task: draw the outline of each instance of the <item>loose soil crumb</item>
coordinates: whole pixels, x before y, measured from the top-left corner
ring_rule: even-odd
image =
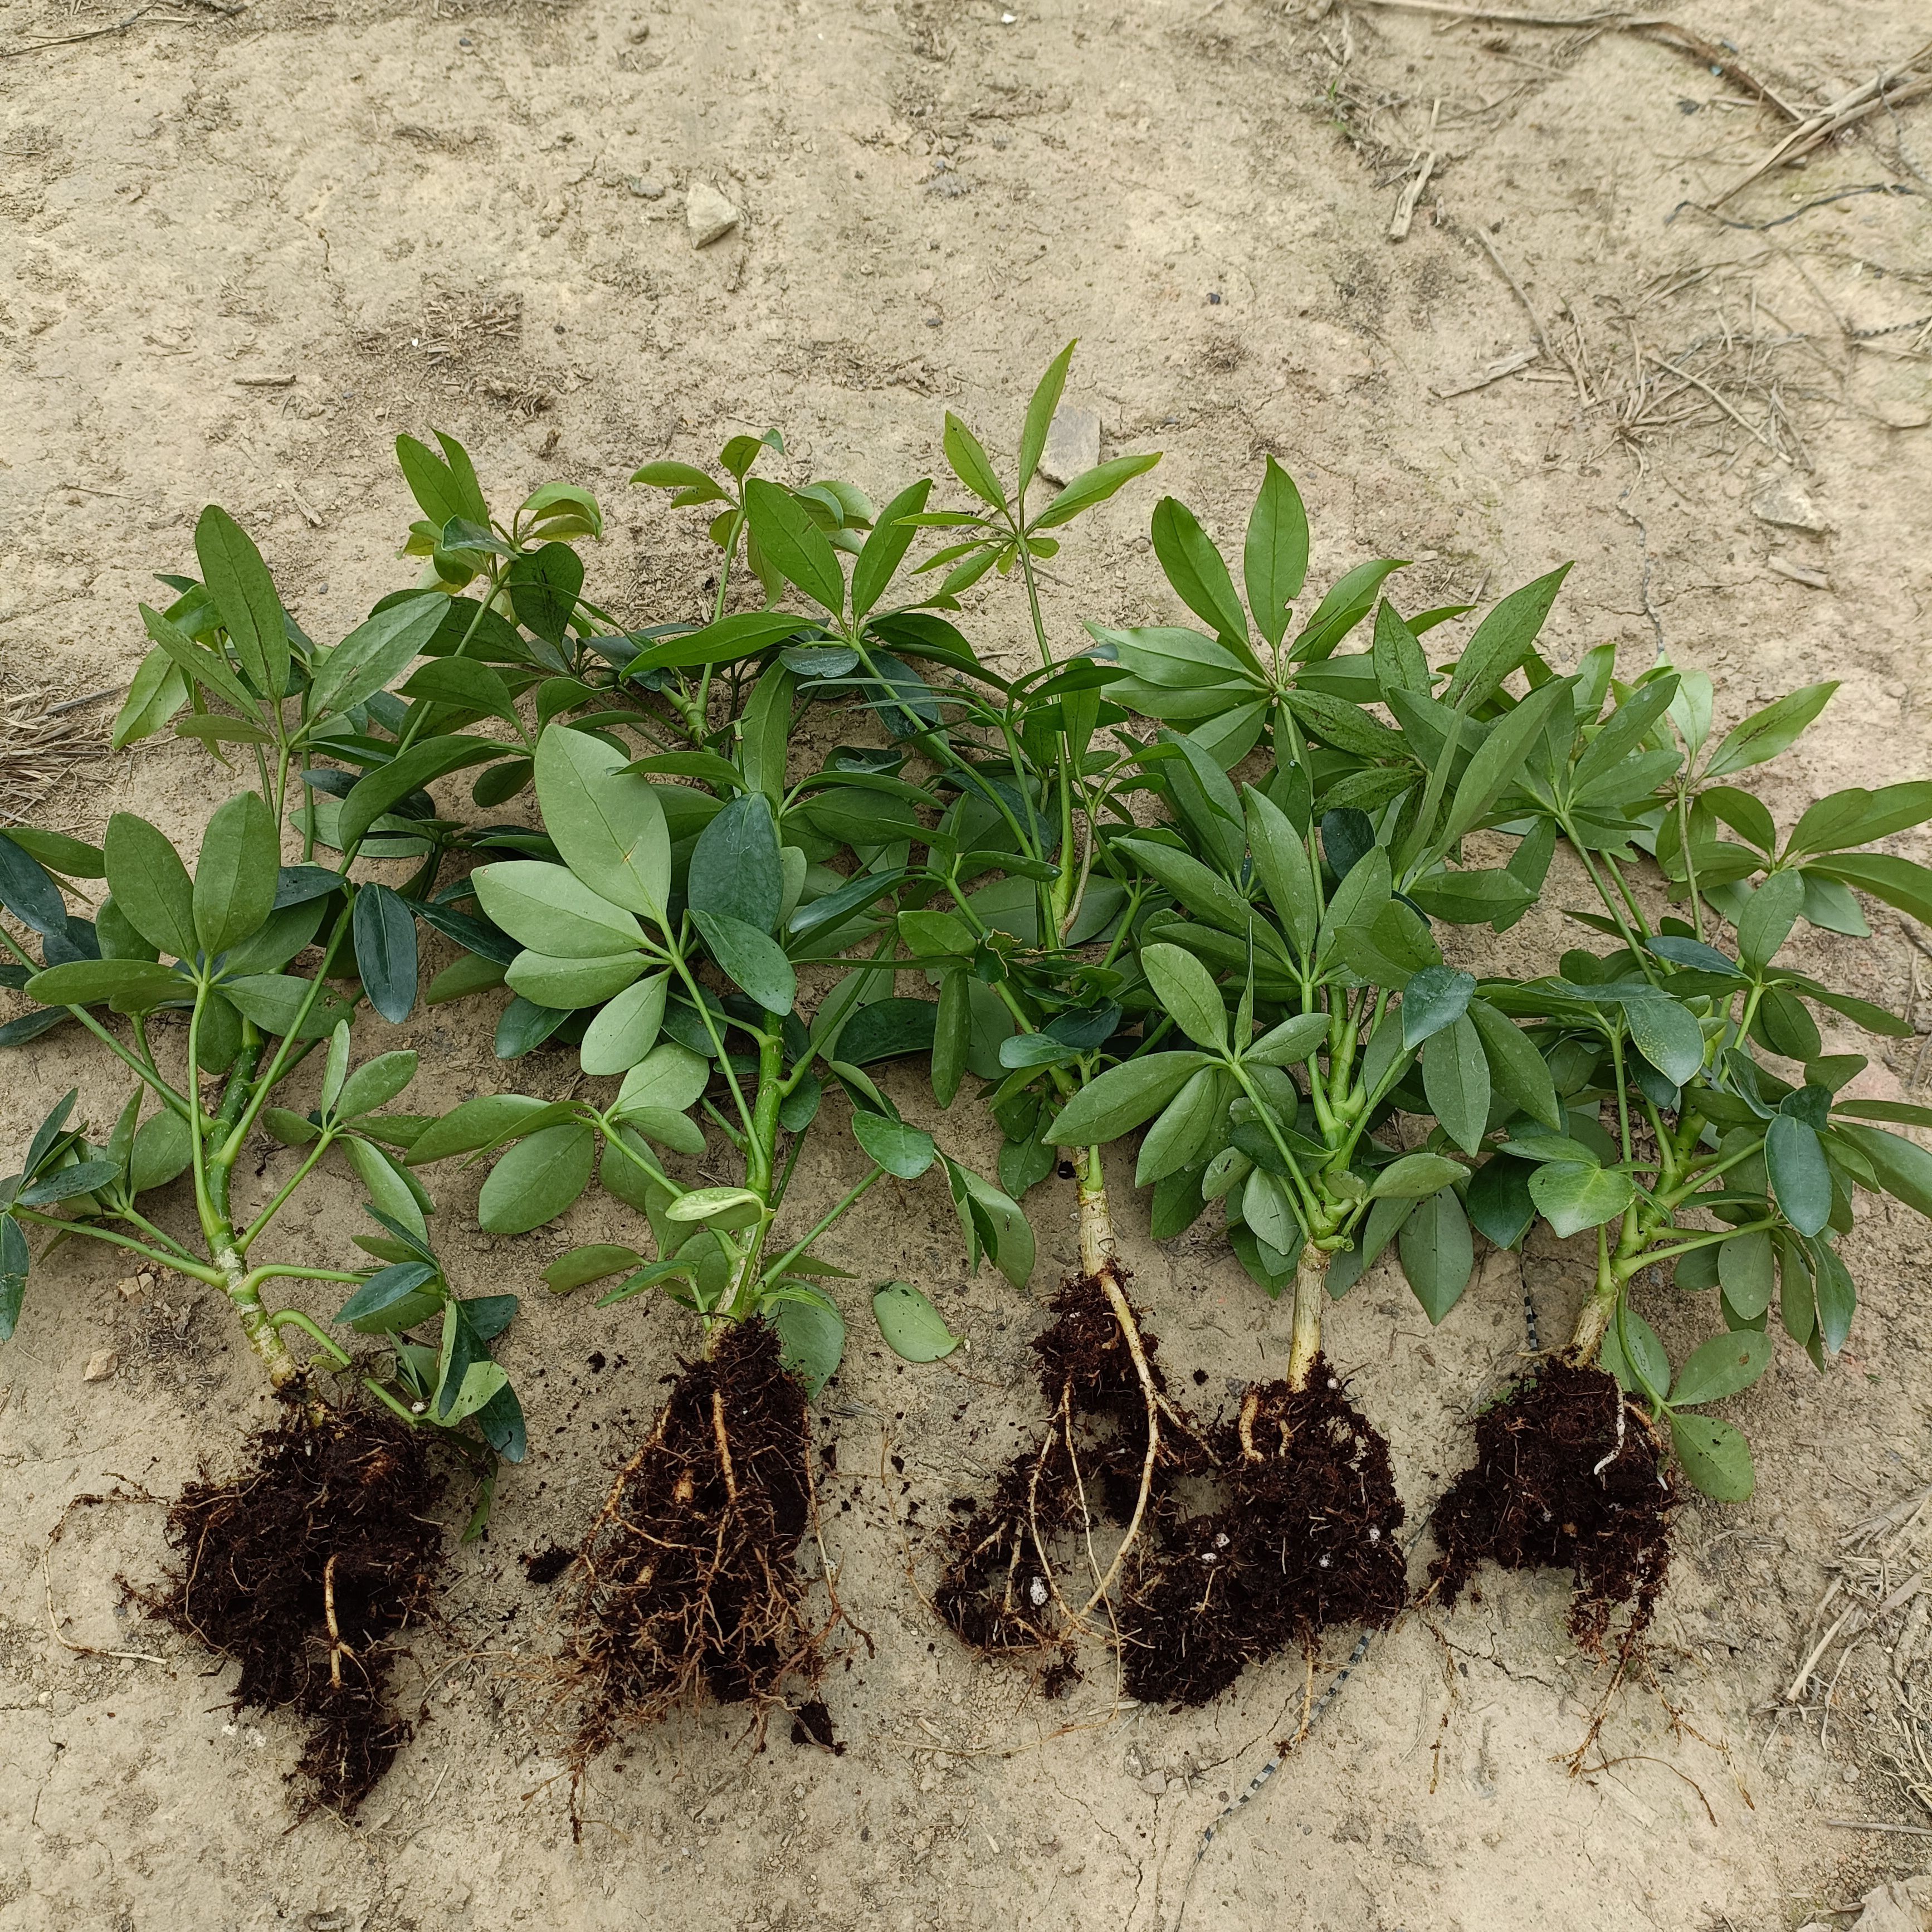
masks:
[[[530,1584],[536,1588],[554,1583],[574,1561],[576,1552],[562,1544],[553,1544],[541,1550],[526,1553],[519,1558]]]
[[[1244,1668],[1295,1644],[1312,1649],[1327,1628],[1342,1623],[1388,1628],[1406,1602],[1404,1564],[1396,1533],[1404,1519],[1386,1441],[1356,1408],[1323,1357],[1316,1355],[1306,1388],[1297,1391],[1280,1379],[1246,1390],[1236,1418],[1218,1426],[1213,1444],[1228,1500],[1224,1506],[1172,1526],[1138,1570],[1121,1618],[1126,1690],[1137,1699],[1180,1707],[1200,1706],[1228,1688]]]
[[[572,1610],[566,1665],[580,1682],[584,1706],[572,1755],[578,1771],[626,1729],[661,1718],[676,1702],[703,1693],[723,1703],[748,1702],[763,1716],[793,1678],[814,1685],[822,1669],[823,1635],[804,1612],[806,1585],[794,1560],[813,1511],[807,1398],[801,1383],[782,1365],[777,1330],[758,1319],[726,1328],[710,1355],[683,1366],[650,1436],[619,1473],[580,1554],[584,1580]]]
[[[219,1481],[206,1473],[185,1488],[167,1516],[167,1540],[182,1558],[182,1570],[150,1607],[173,1626],[240,1664],[235,1707],[290,1711],[308,1726],[306,1747],[292,1777],[303,1788],[302,1815],[321,1807],[350,1816],[382,1776],[411,1731],[388,1700],[397,1636],[424,1607],[442,1556],[442,1530],[423,1514],[440,1487],[422,1437],[398,1419],[376,1412],[348,1411],[316,1422],[296,1414],[244,1445],[242,1476]]]
[[[1431,1522],[1440,1550],[1431,1568],[1431,1588],[1452,1606],[1485,1558],[1510,1569],[1570,1567],[1578,1586],[1568,1621],[1578,1642],[1592,1651],[1602,1646],[1617,1610],[1629,1606],[1627,1637],[1638,1636],[1648,1625],[1668,1572],[1672,1488],[1657,1444],[1640,1413],[1622,1398],[1616,1381],[1603,1370],[1558,1360],[1550,1364],[1478,1418],[1476,1462],[1460,1476],[1438,1504]]]

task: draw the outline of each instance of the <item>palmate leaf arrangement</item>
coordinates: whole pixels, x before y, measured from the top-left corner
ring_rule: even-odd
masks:
[[[1090,626],[1057,657],[1038,596],[1054,535],[1159,460],[1130,456],[1078,477],[1056,494],[1037,470],[1072,346],[1047,372],[1026,417],[1011,480],[950,415],[946,460],[970,507],[930,508],[930,479],[877,506],[849,484],[790,486],[753,474],[776,434],[725,446],[716,472],[648,464],[634,480],[710,511],[721,559],[708,621],[626,628],[585,596],[577,544],[601,534],[593,499],[563,484],[494,520],[467,456],[452,438],[398,442],[425,577],[331,649],[290,620],[248,537],[212,508],[115,730],[118,746],[171,726],[253,762],[256,783],[218,810],[192,874],[158,829],[117,814],[100,849],[52,832],[0,834],[7,981],[36,1004],[0,1043],[74,1022],[139,1084],[104,1142],[62,1100],[34,1136],[0,1216],[0,1336],[11,1334],[28,1273],[28,1235],[103,1240],[229,1298],[278,1386],[315,1394],[286,1338],[299,1330],[330,1368],[349,1354],[306,1316],[262,1300],[278,1280],[335,1282],[350,1291],[335,1321],[388,1339],[364,1385],[412,1426],[430,1426],[484,1470],[524,1449],[522,1413],[488,1346],[516,1310],[512,1295],[464,1297],[446,1276],[422,1174],[443,1161],[488,1160],[479,1218],[503,1234],[562,1214],[594,1179],[643,1218],[635,1244],[578,1247],[544,1277],[554,1292],[603,1282],[606,1304],[660,1288],[701,1317],[706,1346],[620,1476],[574,1570],[587,1756],[620,1725],[700,1689],[765,1702],[810,1676],[821,1636],[790,1557],[808,1526],[808,1398],[836,1371],[844,1343],[842,1274],[815,1245],[871,1188],[942,1172],[973,1265],[989,1258],[1018,1289],[1034,1271],[1022,1202],[1058,1168],[1076,1181],[1082,1270],[1040,1346],[1056,1431],[962,1530],[939,1600],[955,1627],[994,1648],[1054,1642],[1110,1595],[1149,1642],[1198,1594],[1202,1538],[1220,1538],[1224,1604],[1280,1627],[1196,1636],[1198,1670],[1142,1675],[1142,1694],[1196,1701],[1247,1660],[1341,1617],[1387,1622],[1402,1600],[1381,1437],[1320,1354],[1324,1306],[1390,1246],[1432,1322],[1448,1316],[1473,1272],[1475,1236],[1520,1249],[1538,1222],[1594,1242],[1595,1282],[1568,1350],[1531,1371],[1494,1414],[1533,1426],[1563,1376],[1610,1433],[1598,1518],[1549,1528],[1544,1501],[1485,1461],[1462,1478],[1436,1520],[1450,1597],[1483,1556],[1575,1564],[1586,1590],[1648,1601],[1661,1573],[1593,1569],[1588,1544],[1620,1512],[1660,1511],[1666,1460],[1719,1498],[1748,1495],[1750,1459],[1739,1432],[1704,1406],[1738,1392],[1770,1361],[1772,1307],[1822,1370],[1846,1341],[1856,1304],[1836,1241],[1858,1188],[1932,1214],[1932,1156],[1897,1128],[1932,1125],[1932,1109],[1841,1097],[1864,1062],[1824,1053],[1813,1008],[1882,1035],[1906,1023],[1778,962],[1800,924],[1866,936],[1855,891],[1932,920],[1932,872],[1867,847],[1932,818],[1932,782],[1840,792],[1782,838],[1736,780],[1789,748],[1834,688],[1820,684],[1748,717],[1714,742],[1708,680],[1664,664],[1620,681],[1612,646],[1559,676],[1536,641],[1564,573],[1504,597],[1444,662],[1424,640],[1465,610],[1403,619],[1379,560],[1348,572],[1299,620],[1310,534],[1287,473],[1267,460],[1239,564],[1241,586],[1196,516],[1171,496],[1154,513],[1154,548],[1198,628]],[[1102,1172],[1102,1149],[1141,1130],[1136,1185],[1170,1239],[1219,1202],[1234,1255],[1293,1317],[1280,1380],[1198,1424],[1169,1395],[1125,1289]],[[497,1055],[573,1047],[602,1099],[485,1094],[437,1119],[392,1112],[416,1071],[406,1051],[352,1064],[350,1022],[363,1000],[400,1023],[419,1000],[512,997],[495,1022]],[[1484,977],[1444,961],[1444,926],[1502,932],[1544,900],[1564,844],[1601,909],[1570,916],[1610,943],[1566,953],[1552,975]],[[380,1267],[262,1261],[285,1204],[332,1148],[369,1196],[371,1231],[356,1238]],[[1004,1138],[997,1180],[900,1116],[881,1063],[921,1056],[949,1111],[970,1073]],[[956,622],[962,595],[989,572],[1018,577],[1039,667],[1009,680],[984,663]],[[1101,1498],[1124,1532],[1113,1563],[1074,1604],[1048,1544],[1086,1509],[1079,1444],[1094,1448]],[[1314,1403],[1372,1504],[1310,1526],[1298,1405]],[[1672,1364],[1631,1292],[1668,1269],[1679,1291],[1718,1292],[1721,1327]],[[862,1160],[838,1198],[788,1204],[807,1136],[832,1092]],[[905,1283],[877,1291],[886,1339],[914,1361],[954,1346],[931,1300]],[[1228,1527],[1252,1519],[1311,1553],[1290,1600]],[[233,1197],[237,1162],[258,1126],[292,1150],[252,1212]],[[466,770],[485,810],[534,792],[513,824],[447,816],[427,788]],[[1214,1472],[1227,1508],[1184,1516],[1168,1479]],[[144,1199],[191,1176],[196,1235]],[[418,992],[418,926],[460,950]],[[866,740],[817,754],[818,718],[856,718]],[[734,577],[755,579],[766,608],[733,612]]]

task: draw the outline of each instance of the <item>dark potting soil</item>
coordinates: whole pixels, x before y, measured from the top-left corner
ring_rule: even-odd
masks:
[[[1296,1391],[1282,1380],[1249,1388],[1234,1418],[1217,1424],[1211,1441],[1225,1504],[1163,1528],[1132,1576],[1120,1618],[1126,1689],[1136,1699],[1184,1708],[1204,1705],[1230,1686],[1244,1669],[1292,1646],[1307,1649],[1334,1624],[1387,1628],[1406,1603],[1405,1564],[1397,1533],[1406,1514],[1395,1489],[1388,1443],[1352,1403],[1339,1377],[1318,1354],[1306,1388]]]
[[[821,1637],[803,1607],[806,1586],[794,1558],[812,1519],[808,1401],[802,1384],[782,1364],[777,1331],[758,1319],[724,1328],[711,1354],[682,1367],[648,1438],[621,1469],[579,1552],[566,1654],[584,1699],[574,1756],[579,1769],[627,1727],[661,1717],[675,1703],[698,1694],[766,1709],[782,1702],[789,1679],[814,1685],[822,1669]]]
[[[1092,1582],[1078,1540],[1090,1523],[1130,1522],[1143,1479],[1148,1438],[1148,1400],[1124,1331],[1101,1283],[1090,1276],[1069,1280],[1048,1305],[1056,1318],[1032,1343],[1040,1363],[1037,1381],[1052,1418],[1040,1441],[1010,1461],[992,1495],[952,1531],[950,1562],[934,1595],[939,1612],[963,1641],[985,1654],[1057,1652],[1041,1682],[1048,1694],[1062,1694],[1079,1679],[1066,1603],[1060,1592],[1056,1559],[1070,1559],[1068,1589],[1080,1578],[1083,1600]],[[1198,1438],[1164,1425],[1144,1525],[1177,1510],[1171,1496],[1174,1478],[1202,1466]],[[1154,1357],[1159,1344],[1135,1311],[1155,1389],[1165,1396],[1166,1383]]]
[[[1675,1498],[1658,1445],[1639,1412],[1621,1399],[1616,1382],[1602,1370],[1552,1360],[1480,1415],[1476,1420],[1477,1458],[1438,1502],[1431,1523],[1439,1552],[1431,1567],[1431,1587],[1452,1606],[1486,1559],[1508,1568],[1570,1568],[1577,1585],[1568,1620],[1574,1636],[1588,1648],[1602,1646],[1616,1611],[1628,1606],[1627,1636],[1637,1636],[1649,1624],[1670,1564],[1670,1510]]]
[[[387,1412],[350,1409],[315,1421],[300,1412],[249,1438],[239,1476],[218,1480],[207,1472],[185,1487],[166,1518],[166,1536],[182,1565],[148,1607],[174,1627],[240,1664],[235,1707],[290,1711],[306,1725],[306,1746],[292,1778],[302,1789],[302,1814],[322,1806],[348,1816],[379,1781],[411,1732],[388,1696],[399,1634],[427,1606],[443,1555],[442,1527],[424,1516],[440,1489],[423,1436]]]
[[[540,1587],[555,1582],[575,1559],[576,1552],[561,1544],[553,1544],[539,1551],[526,1552],[519,1559],[525,1571],[527,1581],[533,1587]]]

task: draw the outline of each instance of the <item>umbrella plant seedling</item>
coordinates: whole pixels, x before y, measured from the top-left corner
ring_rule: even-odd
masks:
[[[536,556],[596,527],[595,503],[568,486],[536,494],[506,527],[490,526],[466,457],[447,438],[440,458],[404,438],[402,465],[419,495],[440,496],[482,560],[475,570],[439,551],[434,584],[382,600],[369,620],[332,647],[313,643],[287,614],[259,551],[230,517],[212,506],[196,525],[197,578],[169,578],[176,601],[142,615],[154,643],[115,727],[117,746],[164,729],[252,758],[258,786],[221,804],[207,826],[193,873],[162,832],[134,813],[115,814],[102,847],[26,826],[0,836],[0,903],[24,930],[3,929],[5,981],[38,1004],[0,1034],[16,1046],[65,1024],[80,1024],[139,1082],[105,1139],[92,1138],[68,1094],[41,1122],[0,1208],[0,1341],[22,1318],[34,1236],[46,1234],[37,1273],[62,1243],[88,1238],[224,1295],[269,1386],[293,1402],[290,1420],[243,1445],[242,1475],[190,1484],[170,1517],[176,1543],[196,1553],[157,1607],[184,1628],[242,1662],[242,1697],[290,1706],[311,1726],[306,1770],[320,1802],[352,1810],[392,1757],[401,1732],[383,1695],[392,1637],[412,1611],[436,1543],[394,1534],[399,1496],[418,1509],[434,1488],[421,1436],[449,1444],[479,1479],[470,1534],[487,1519],[499,1460],[522,1457],[524,1420],[491,1345],[517,1310],[514,1295],[463,1296],[453,1288],[428,1238],[432,1203],[397,1156],[425,1120],[390,1110],[416,1076],[416,1054],[390,1051],[355,1064],[349,1026],[363,997],[392,1021],[416,1002],[416,918],[461,828],[437,819],[422,783],[511,747],[464,734],[454,756],[447,739],[482,712],[442,685],[405,700],[388,689],[422,653],[446,680],[482,643],[506,662],[518,633],[490,604],[512,599]],[[371,1227],[357,1241],[381,1266],[339,1268],[287,1254],[278,1218],[332,1151],[346,1159],[369,1197]],[[298,1336],[332,1370],[350,1369],[350,1354],[302,1310],[274,1306],[274,1287],[287,1281],[338,1286],[337,1324],[388,1342],[387,1365],[362,1379],[374,1408],[332,1403],[290,1342]],[[246,1205],[236,1180],[257,1127],[296,1150],[292,1170]],[[403,891],[351,874],[360,857],[422,860]],[[157,1192],[184,1175],[192,1189],[192,1233]],[[68,908],[68,896],[97,879],[108,888],[91,918]],[[450,590],[482,570],[490,596],[467,603]],[[300,858],[286,863],[278,824],[288,815],[301,838]],[[314,1106],[286,1103],[319,1068]],[[340,854],[334,869],[314,862],[319,848]]]
[[[915,606],[881,607],[917,529],[904,521],[930,487],[920,483],[878,513],[850,485],[788,489],[734,468],[728,447],[724,467],[742,494],[712,528],[730,556],[741,536],[753,565],[814,608],[733,614],[640,643],[622,681],[701,673],[702,735],[686,750],[632,754],[610,710],[582,730],[554,722],[538,740],[533,769],[542,824],[522,858],[482,866],[465,883],[482,923],[518,947],[504,976],[515,998],[540,1016],[531,1034],[576,1042],[584,1074],[620,1082],[607,1102],[487,1095],[459,1106],[413,1143],[411,1164],[500,1154],[478,1197],[485,1229],[520,1233],[554,1220],[592,1184],[644,1216],[650,1247],[600,1243],[571,1250],[546,1272],[559,1292],[603,1280],[606,1304],[660,1288],[700,1317],[705,1337],[584,1537],[574,1573],[568,1654],[583,1690],[579,1769],[620,1730],[700,1693],[764,1709],[819,1672],[824,1630],[812,1622],[794,1555],[810,1522],[808,1402],[838,1366],[846,1330],[827,1285],[843,1275],[814,1249],[881,1179],[911,1182],[942,1161],[971,1246],[1019,1283],[1031,1272],[1033,1237],[1016,1204],[904,1119],[866,1068],[932,1046],[932,1003],[893,998],[892,901],[911,876],[911,850],[944,836],[921,815],[938,800],[897,775],[906,754],[892,748],[835,747],[818,771],[791,778],[790,753],[808,704],[852,694],[898,739],[924,733],[933,698],[906,656],[978,665],[964,638]],[[802,1152],[829,1086],[843,1090],[864,1172],[800,1232],[778,1231]],[[923,1294],[895,1282],[873,1299],[882,1333],[910,1359],[933,1360],[953,1342]],[[722,1139],[731,1179],[699,1186],[673,1173],[674,1160],[705,1154],[707,1126]],[[800,968],[845,964],[808,1022],[798,1012]],[[654,464],[638,476],[691,499],[706,472]]]
[[[1784,957],[1800,921],[1826,934],[1869,935],[1854,887],[1919,920],[1932,920],[1932,870],[1869,846],[1932,818],[1932,782],[1840,790],[1810,806],[1780,842],[1773,815],[1736,778],[1788,748],[1836,688],[1811,686],[1749,716],[1713,745],[1709,681],[1664,664],[1623,686],[1604,646],[1574,678],[1544,683],[1539,692],[1563,689],[1492,816],[1532,838],[1561,835],[1591,878],[1602,909],[1570,915],[1619,943],[1604,955],[1573,950],[1552,976],[1482,989],[1498,1008],[1522,1019],[1554,1081],[1563,1118],[1502,1122],[1468,1190],[1472,1218],[1498,1245],[1519,1246],[1532,1225],[1594,1242],[1593,1282],[1568,1349],[1478,1420],[1477,1460],[1437,1507],[1436,1582],[1451,1601],[1482,1561],[1573,1567],[1579,1584],[1571,1625],[1585,1642],[1600,1642],[1618,1606],[1629,1605],[1628,1636],[1647,1624],[1668,1562],[1669,1461],[1702,1492],[1724,1502],[1748,1498],[1756,1480],[1747,1441],[1733,1423],[1699,1411],[1748,1388],[1773,1360],[1772,1317],[1822,1372],[1846,1342],[1856,1308],[1855,1279],[1839,1248],[1862,1188],[1932,1216],[1932,1154],[1894,1128],[1932,1126],[1932,1108],[1845,1092],[1868,1064],[1862,1054],[1826,1053],[1814,1008],[1882,1036],[1908,1034],[1905,1020],[1826,985]],[[1724,1326],[1676,1364],[1631,1296],[1666,1273],[1680,1293],[1715,1293]],[[1645,872],[1689,916],[1646,910]]]

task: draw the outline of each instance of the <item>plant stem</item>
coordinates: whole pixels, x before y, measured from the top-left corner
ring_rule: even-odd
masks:
[[[1326,1294],[1326,1276],[1330,1258],[1329,1253],[1311,1241],[1304,1244],[1298,1259],[1293,1294],[1290,1354],[1286,1378],[1290,1388],[1298,1391],[1306,1388],[1315,1359],[1320,1352],[1322,1324]]]

